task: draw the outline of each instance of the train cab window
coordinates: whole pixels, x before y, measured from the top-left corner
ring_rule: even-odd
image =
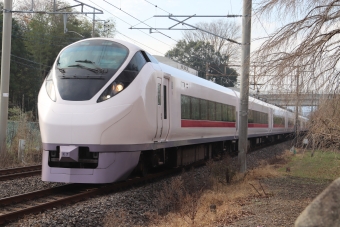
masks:
[[[106,100],[112,97],[126,89],[130,84],[137,76],[147,62],[147,61],[144,56],[139,50],[130,61],[128,65],[125,68],[114,81],[114,82],[110,84],[107,88],[102,94],[97,101],[97,102],[101,102]]]
[[[110,41],[97,39],[99,40],[86,40],[70,45],[63,50],[57,59],[54,70],[56,75],[57,83],[57,87],[60,95],[63,100],[74,101],[84,101],[89,100],[102,89],[109,80],[113,77],[123,64],[128,56],[129,52],[129,49],[118,43]]]
[[[157,59],[148,53],[146,52],[144,52],[149,60],[150,60],[150,62],[157,64],[159,63]]]

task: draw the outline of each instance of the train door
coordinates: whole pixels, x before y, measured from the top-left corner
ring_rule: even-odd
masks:
[[[163,120],[162,118],[163,128],[161,138],[162,141],[166,140],[167,136],[168,136],[170,121],[169,117],[170,113],[169,108],[170,110],[169,99],[170,90],[169,87],[169,78],[165,78],[165,76],[163,79],[162,94],[163,113]]]
[[[168,78],[164,78],[162,84],[162,78],[157,78],[157,126],[157,130],[155,138],[155,142],[156,141],[160,142],[165,140],[168,134],[169,128],[169,122],[170,124],[169,117],[169,80]]]

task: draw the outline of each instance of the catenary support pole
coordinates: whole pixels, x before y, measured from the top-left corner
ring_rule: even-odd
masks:
[[[95,13],[93,13],[93,22],[92,33],[92,37],[95,37]],[[95,9],[92,10],[95,12]]]
[[[0,96],[0,152],[3,152],[6,145],[6,135],[7,131],[8,113],[9,91],[10,69],[10,62],[11,44],[12,22],[12,0],[4,0],[3,19],[3,23],[2,46],[1,72]]]
[[[251,20],[252,0],[243,0],[243,7],[242,30],[242,44],[241,65],[242,63],[241,72],[240,97],[239,110],[239,129],[238,154],[238,160],[240,168],[239,170],[242,174],[247,170],[246,160],[246,156],[248,144],[248,120],[249,82],[250,58],[250,53],[251,31]]]
[[[299,83],[300,71],[298,66],[297,70],[296,81],[296,98],[295,115],[295,130],[294,146],[297,147],[298,138],[299,120]]]

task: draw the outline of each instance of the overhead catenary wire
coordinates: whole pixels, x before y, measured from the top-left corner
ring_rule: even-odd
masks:
[[[106,12],[113,16],[114,17],[127,24],[131,26],[133,25],[129,23],[124,20],[113,14],[107,10],[103,8],[97,4],[95,3],[91,0],[88,0],[92,3],[102,9]],[[143,31],[139,29],[137,30],[148,36],[170,47],[172,46],[158,39]]]
[[[150,28],[152,28],[151,26],[143,22],[139,19],[128,13],[120,8],[105,0],[102,0],[105,2],[119,10],[133,18],[144,24]],[[161,32],[156,29],[154,29],[158,31],[157,32],[177,42],[178,42],[178,41],[165,34]]]

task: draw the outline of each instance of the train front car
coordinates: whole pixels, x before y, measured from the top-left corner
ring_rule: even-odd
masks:
[[[147,140],[152,140],[154,133],[150,128],[148,118],[154,118],[145,114],[148,104],[144,102],[147,98],[152,102],[156,102],[156,96],[147,93],[147,88],[156,84],[151,75],[155,74],[154,66],[148,62],[147,54],[134,45],[121,41],[110,39],[98,39],[83,40],[70,45],[62,50],[42,86],[40,91],[38,100],[39,120],[43,146],[42,175],[42,181],[82,183],[106,183],[125,179],[139,162],[140,151],[131,148],[128,144],[137,144]],[[143,134],[138,130],[143,128]]]

